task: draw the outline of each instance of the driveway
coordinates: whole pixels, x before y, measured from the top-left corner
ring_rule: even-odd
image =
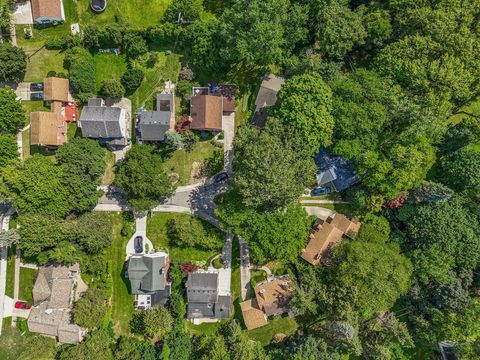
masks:
[[[238,235],[238,237],[240,248],[240,260],[241,282],[241,292],[242,300],[244,301],[250,298],[251,286],[250,287],[251,275],[251,268],[250,263],[249,252],[246,241]]]
[[[142,238],[142,250],[141,254],[151,252],[154,250],[152,242],[147,238],[146,234],[147,218],[147,214],[143,213],[136,218],[136,230],[133,236],[131,237],[126,246],[126,260],[128,260],[131,256],[135,254],[140,254],[135,251],[135,238],[140,237]]]
[[[16,96],[21,98],[21,100],[28,101],[30,101],[30,93],[31,95],[30,86],[31,82],[20,82],[15,90],[15,92]]]
[[[235,123],[234,112],[226,116],[222,116],[222,129],[224,133],[224,137],[223,141],[224,147],[224,170],[230,174],[232,173],[232,163],[234,154],[233,151],[233,142],[235,131]]]
[[[12,308],[11,301],[12,299],[6,297],[5,293],[6,287],[6,283],[7,261],[8,251],[7,247],[1,247],[0,250],[0,336],[1,332],[3,323],[3,319],[8,311]],[[0,211],[1,231],[5,231],[9,229],[9,223],[10,215],[13,213],[11,209],[0,205]]]
[[[12,23],[16,25],[26,25],[33,24],[33,19],[32,14],[31,3],[30,1],[27,1],[23,2],[17,2],[14,6],[12,13]]]
[[[309,216],[316,216],[321,219],[325,220],[330,216],[336,212],[333,211],[325,208],[313,206],[302,206],[306,211]]]

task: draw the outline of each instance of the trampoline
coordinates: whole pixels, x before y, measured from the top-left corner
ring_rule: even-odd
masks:
[[[96,13],[100,13],[104,11],[106,7],[107,3],[107,1],[105,0],[90,0],[90,6],[92,10]]]

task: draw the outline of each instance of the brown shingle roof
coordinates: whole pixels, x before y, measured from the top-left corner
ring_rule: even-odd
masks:
[[[263,310],[267,316],[277,315],[283,313],[288,312],[290,307],[289,299],[289,295],[292,291],[291,282],[288,275],[283,275],[265,281],[260,283],[255,286],[254,290],[259,309]]]
[[[192,96],[191,103],[190,113],[192,121],[190,127],[191,129],[202,130],[222,130],[222,97],[209,95]]]
[[[60,19],[64,19],[64,16],[62,12],[62,5],[61,0],[31,0],[32,11],[33,19],[35,20],[39,18],[47,18]]]
[[[247,328],[249,330],[263,326],[267,324],[268,322],[267,318],[264,312],[259,309],[258,304],[256,299],[251,299],[240,303],[240,304],[245,325]]]
[[[67,102],[68,100],[69,83],[68,79],[54,77],[44,78],[44,101],[58,101]]]
[[[61,145],[67,141],[66,132],[67,132],[65,120],[59,113],[47,112],[32,112],[30,115],[31,122],[30,135],[30,141],[31,145],[54,146]]]
[[[313,265],[317,265],[320,261],[322,257],[329,249],[337,244],[341,241],[343,234],[353,239],[357,234],[360,228],[360,223],[349,219],[341,214],[335,214],[334,218],[330,217],[325,221],[318,218],[310,232],[309,241],[306,247],[300,255],[303,259]]]

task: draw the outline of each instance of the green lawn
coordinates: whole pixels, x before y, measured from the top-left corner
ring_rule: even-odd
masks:
[[[190,334],[199,336],[204,335],[210,335],[216,332],[220,326],[221,326],[222,322],[208,323],[204,323],[197,325],[192,324],[190,321],[185,320],[184,323],[185,328]]]
[[[5,294],[10,297],[13,298],[14,292],[14,282],[15,260],[15,247],[9,247],[8,252],[7,264],[6,283],[6,289]]]
[[[267,279],[267,275],[265,271],[261,270],[252,270],[251,273],[251,283],[252,287],[255,287],[256,284],[261,282]]]
[[[95,68],[96,72],[96,86],[97,92],[100,90],[101,82],[107,79],[115,79],[120,80],[121,75],[125,72],[127,68],[126,55],[122,54],[118,56],[114,54],[108,53],[98,53],[94,55]]]
[[[219,164],[223,167],[223,151],[217,147],[213,145],[208,141],[195,143],[193,150],[189,152],[183,149],[177,150],[169,154],[165,162],[165,168],[168,173],[177,173],[179,176],[179,185],[186,185],[190,183],[190,177],[193,163],[198,162],[211,161],[216,164]],[[218,165],[214,165],[213,174],[221,170]]]
[[[188,217],[192,216],[188,214],[170,213],[157,213],[152,217],[147,220],[147,236],[152,242],[155,249],[162,250],[167,250],[172,260],[180,263],[190,261],[194,261],[205,262],[212,256],[219,253],[221,251],[220,247],[217,251],[208,251],[192,248],[181,248],[174,245],[169,239],[167,228],[168,222],[169,220],[181,217]],[[200,219],[205,227],[212,229],[212,226]],[[215,231],[222,241],[223,243],[223,234],[219,231]]]
[[[120,232],[125,221],[122,214],[112,212],[107,215],[113,226],[113,234],[114,238],[113,243],[109,251],[109,257],[111,273],[113,284],[112,309],[111,318],[116,335],[126,335],[130,333],[129,323],[134,310],[133,304],[134,300],[134,296],[129,293],[129,282],[124,276],[125,254],[125,246],[131,235],[123,237]]]
[[[158,24],[162,18],[165,11],[173,0],[108,0],[106,10],[100,14],[96,14],[90,9],[88,0],[78,0],[77,9],[81,24],[91,23],[103,26],[109,23],[114,23],[116,17],[124,20],[129,24],[145,26]]]
[[[21,334],[23,333],[16,328],[11,328],[11,318],[4,319],[2,335],[0,338],[0,359],[5,360],[29,360],[33,359],[38,360],[51,360],[55,358],[56,342],[54,339],[47,337],[30,333]]]
[[[103,185],[109,185],[113,183],[115,175],[114,169],[115,163],[115,155],[110,151],[105,149],[105,155],[104,159],[106,163],[106,169],[101,181]]]
[[[32,296],[32,291],[35,280],[37,274],[37,270],[33,269],[26,268],[20,267],[20,278],[19,295],[19,299],[26,301],[30,303],[33,301]]]
[[[23,108],[24,108],[26,113],[27,119],[27,123],[31,122],[30,121],[30,117],[29,116],[30,112],[39,111],[45,111],[49,112],[50,111],[50,107],[45,106],[43,101],[38,101],[34,100],[36,101],[22,101]]]
[[[28,59],[27,62],[27,67],[24,79],[24,81],[29,82],[36,82],[43,81],[49,71],[64,72],[67,71],[63,68],[64,54],[57,50],[52,50],[42,49],[34,54],[27,52]]]
[[[247,336],[253,340],[259,341],[263,346],[269,345],[271,341],[275,334],[284,334],[288,336],[294,333],[298,327],[298,325],[294,319],[285,315],[283,316],[278,316],[274,318],[269,320],[268,324],[262,327],[248,331],[246,331]]]
[[[81,136],[81,132],[80,128],[77,127],[77,123],[73,122],[69,123],[67,123],[67,139],[70,140],[76,137],[80,137]]]
[[[480,116],[480,95],[476,100],[469,104],[463,107],[461,110],[462,111]],[[459,114],[453,115],[450,119],[450,123],[455,124],[456,124],[460,122],[465,118],[469,116],[468,115],[460,113]]]

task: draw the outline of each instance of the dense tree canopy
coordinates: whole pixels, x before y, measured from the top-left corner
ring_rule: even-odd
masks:
[[[83,100],[95,92],[95,64],[92,55],[86,50],[80,47],[75,47],[68,50],[65,55],[64,65],[69,71],[69,75],[70,85],[76,94]]]
[[[69,360],[73,359],[82,360],[98,359],[99,360],[113,360],[114,358],[112,351],[112,346],[114,341],[112,335],[106,330],[103,329],[95,331],[89,332],[85,340],[77,345],[64,345],[58,350],[57,356],[59,360]]]
[[[7,87],[2,87],[4,88],[0,88],[0,132],[5,133],[16,134],[17,131],[22,128],[25,123],[26,117],[25,112],[20,101],[17,101],[15,92],[11,89]]]
[[[225,10],[221,18],[220,31],[220,37],[224,43],[219,54],[228,62],[233,63],[241,62],[259,65],[280,64],[283,58],[289,56],[296,43],[304,40],[306,33],[305,25],[306,15],[301,7],[288,0],[273,0],[269,1],[255,0],[238,0]]]
[[[14,136],[7,134],[0,134],[0,167],[2,167],[14,160],[18,158],[18,149],[17,142]]]
[[[473,189],[478,189],[480,186],[480,152],[470,149],[460,149],[446,156],[441,162],[441,180],[447,185],[456,190]]]
[[[313,182],[313,175],[315,168],[313,160],[304,154],[304,152],[297,148],[294,140],[291,135],[284,131],[279,124],[272,119],[269,123],[266,130],[262,132],[252,127],[242,127],[238,132],[234,140],[235,154],[233,165],[235,176],[235,183],[243,199],[245,205],[259,208],[272,209],[282,208],[296,200],[303,190]]]
[[[26,61],[27,59],[24,51],[22,48],[14,46],[7,42],[2,42],[0,45],[0,82],[12,82],[17,83],[21,81],[24,73],[26,69]]]
[[[173,187],[163,167],[163,163],[159,154],[155,152],[155,147],[148,145],[134,145],[127,154],[119,169],[116,179],[116,184],[123,189],[129,202],[137,211],[147,210],[158,204],[161,198],[170,196],[173,192]]]
[[[102,324],[103,318],[106,311],[105,303],[106,297],[106,292],[102,289],[88,289],[85,295],[75,302],[73,311],[75,324],[90,329],[99,328]]]
[[[173,320],[171,315],[167,308],[163,307],[154,308],[134,313],[134,315],[131,321],[131,327],[133,332],[140,334],[148,338],[159,340],[163,339],[172,329]]]
[[[327,146],[331,144],[331,140],[334,124],[334,120],[330,113],[332,110],[332,92],[328,85],[324,83],[320,76],[313,74],[302,74],[294,77],[288,80],[282,87],[278,94],[280,106],[273,114],[281,120],[288,131],[298,136],[305,144],[312,153],[316,153],[321,146]]]

